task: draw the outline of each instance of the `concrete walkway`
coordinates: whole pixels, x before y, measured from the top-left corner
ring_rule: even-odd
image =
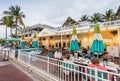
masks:
[[[11,59],[8,61],[2,61],[3,59],[3,57],[1,53],[0,54],[0,81],[54,81],[54,80],[50,78],[39,72],[38,72],[35,70],[17,61],[17,59]]]
[[[34,81],[32,79],[27,76],[22,72],[15,67],[11,64],[8,64],[10,65],[0,66],[0,81]]]
[[[41,80],[41,79],[34,76],[34,75],[27,71],[23,68],[20,66],[18,65],[20,64],[17,64],[11,61],[3,61],[2,62],[3,58],[0,53],[0,81],[44,81],[46,80]]]

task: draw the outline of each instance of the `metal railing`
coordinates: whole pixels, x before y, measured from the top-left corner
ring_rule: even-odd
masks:
[[[67,62],[60,60],[55,59],[44,56],[36,55],[37,56],[32,56],[28,54],[23,54],[20,52],[19,51],[18,60],[19,61],[31,67],[32,68],[33,68],[39,72],[42,73],[48,77],[49,77],[57,81],[90,81],[88,80],[93,81],[119,81],[118,79],[120,78],[120,74],[116,73],[117,72],[105,71],[95,68],[91,68],[84,65],[77,64],[69,62]]]
[[[82,22],[77,25],[70,26],[62,27],[62,30],[71,29],[69,28],[78,27],[87,27],[91,28],[95,26],[94,25],[96,24],[87,22],[83,23]],[[109,27],[113,26],[117,26],[120,25],[120,20],[115,20],[117,21],[113,21],[103,22],[99,23],[101,22],[97,23],[101,26],[99,27],[104,27],[109,26]]]
[[[40,31],[31,30],[30,32],[30,30],[28,31],[19,32],[18,36],[19,34],[19,36],[23,35],[34,34],[40,32]]]

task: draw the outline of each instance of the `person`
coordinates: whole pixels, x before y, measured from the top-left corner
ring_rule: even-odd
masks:
[[[91,49],[90,48],[88,45],[86,49],[87,51]]]
[[[55,50],[57,51],[54,53],[54,58],[58,59],[62,59],[62,54],[59,50]]]
[[[96,57],[95,57],[91,59],[91,64],[88,65],[88,67],[95,68],[105,71],[107,71],[107,68],[103,66],[99,65],[100,62],[98,58]],[[109,73],[104,74],[102,75],[107,75],[102,77],[103,78],[106,79],[108,78],[108,76],[107,74]],[[87,72],[88,73],[90,69],[86,68],[85,67],[85,72]],[[109,78],[110,79],[112,79],[112,74],[109,74]],[[91,81],[95,81],[93,77]],[[98,72],[98,73],[102,73],[100,72],[102,71]],[[93,70],[92,68],[91,70]],[[103,73],[105,73],[104,71]],[[98,77],[100,78],[101,78],[101,77]],[[92,73],[91,72],[91,74],[92,74]]]
[[[65,51],[64,47],[62,47],[62,51]]]
[[[83,47],[82,52],[82,53],[87,54],[87,49]]]
[[[78,52],[75,51],[74,56],[76,58],[78,58]]]
[[[67,62],[71,62],[70,57],[71,56],[67,54],[65,57],[64,61]]]
[[[72,49],[71,53],[74,57],[74,51]]]
[[[67,54],[65,57],[65,58],[62,64],[63,66],[63,71],[66,75],[70,75],[68,74],[72,71],[74,71],[74,65],[71,63],[73,63],[71,59],[70,61],[70,55]]]
[[[103,59],[111,59],[111,57],[108,52],[104,52],[103,55]]]
[[[3,44],[1,44],[0,51],[6,46]]]
[[[88,49],[86,56],[85,57],[86,59],[90,59],[94,57],[94,56]]]
[[[72,61],[76,60],[75,59],[73,54],[70,54],[70,60]]]
[[[48,51],[52,50],[51,49],[51,45],[48,46]]]

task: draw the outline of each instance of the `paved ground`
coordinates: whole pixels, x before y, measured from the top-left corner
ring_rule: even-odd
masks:
[[[11,64],[3,66],[0,66],[0,81],[34,81],[32,79],[27,76],[22,72],[16,68],[16,67]]]
[[[51,80],[46,80],[42,78],[38,79],[34,77],[31,73],[31,72],[24,71],[24,69],[20,67],[19,66],[18,68],[19,64],[16,65],[10,62],[11,61],[6,62],[8,61],[4,62],[2,62],[3,58],[3,57],[0,56],[0,81],[53,81]],[[40,62],[41,61],[38,62],[34,61],[30,63],[35,66],[40,67],[44,70],[47,71],[46,63]],[[52,65],[49,66],[53,68],[50,70],[50,73],[52,73],[57,76],[60,76],[59,67],[56,67]],[[69,80],[66,79],[66,81],[70,81],[70,80],[74,81],[74,78],[70,77],[73,76],[73,74],[70,75],[72,76],[69,76]],[[118,58],[116,58],[115,61],[116,64],[118,64],[117,61],[118,63]],[[61,78],[62,76],[62,79],[66,78],[63,76],[65,76],[63,72]],[[59,68],[57,70],[59,71],[55,71],[56,68]],[[80,75],[79,79],[80,77],[79,81],[80,81],[81,77]],[[76,74],[76,78],[79,78],[77,76]]]
[[[3,61],[2,62],[3,58],[0,53],[0,81],[43,81],[45,80],[41,80],[34,76],[32,76],[34,75],[29,72],[25,71],[25,69],[23,69],[23,68],[18,65],[20,64],[16,65],[14,62],[8,61]]]
[[[3,58],[0,54],[0,63],[3,59]]]

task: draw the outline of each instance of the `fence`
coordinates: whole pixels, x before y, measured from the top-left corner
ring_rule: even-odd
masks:
[[[23,54],[20,52],[19,51],[18,61],[19,61],[31,67],[32,68],[33,68],[39,72],[42,73],[47,76],[57,81],[90,81],[88,80],[93,81],[119,81],[120,74],[118,74],[114,72],[99,70],[97,68],[93,68],[87,67],[84,65],[77,64],[69,62],[70,61],[66,62],[61,60],[57,60],[52,58],[50,58],[43,56],[38,55],[34,56],[32,56],[29,54]]]
[[[103,27],[110,26],[108,27],[116,26],[120,25],[120,20],[115,20],[117,21],[111,21],[105,22],[101,22],[97,23],[101,26],[99,27]],[[88,22],[80,22],[82,23],[78,23],[80,24],[75,26],[77,27],[91,27],[89,28],[94,27],[95,24],[96,26],[96,24]],[[73,28],[74,26],[72,25],[70,26],[66,26],[62,28],[62,30],[67,29]]]

